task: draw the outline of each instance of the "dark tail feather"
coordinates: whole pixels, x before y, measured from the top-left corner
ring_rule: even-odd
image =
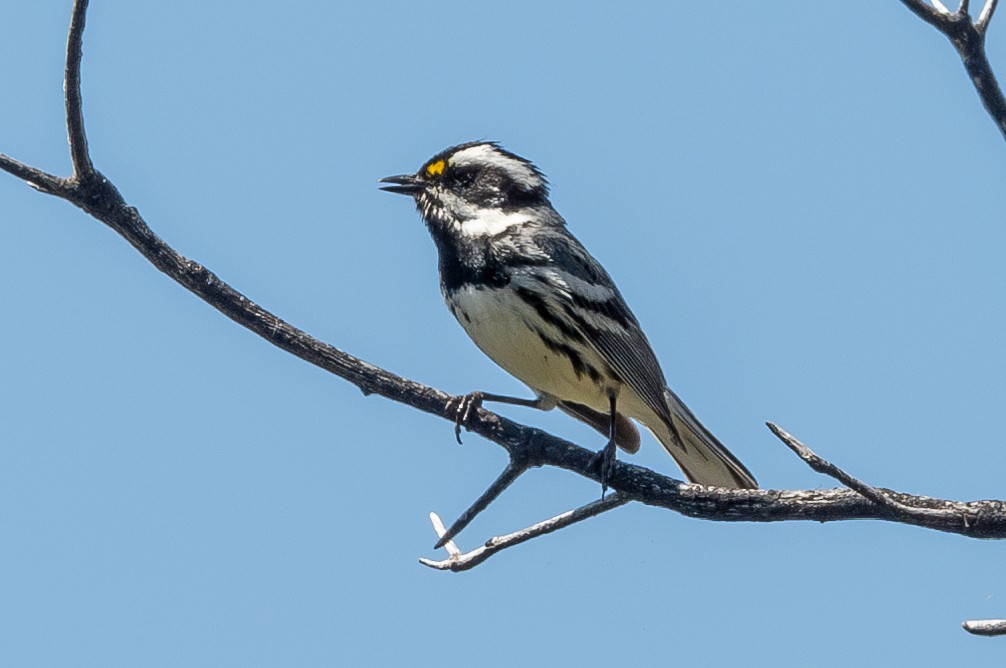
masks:
[[[730,488],[756,489],[758,485],[755,479],[743,464],[704,427],[681,400],[669,389],[665,389],[665,396],[672,422],[663,430],[653,430],[658,439],[676,461],[691,482]]]

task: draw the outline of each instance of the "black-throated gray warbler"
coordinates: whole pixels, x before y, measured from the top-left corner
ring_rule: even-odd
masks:
[[[725,487],[756,488],[757,482],[744,466],[707,430],[669,388],[647,338],[607,272],[566,228],[565,222],[549,203],[547,180],[533,164],[491,142],[472,142],[446,149],[426,162],[417,173],[383,178],[383,190],[412,196],[437,246],[442,291],[450,310],[478,347],[496,363],[530,387],[538,397],[531,400],[474,392],[458,406],[458,430],[470,411],[484,399],[545,409],[557,407],[610,437],[608,443],[598,456],[603,486],[614,471],[616,445],[633,454],[639,447],[639,434],[629,417],[648,427],[692,482]]]

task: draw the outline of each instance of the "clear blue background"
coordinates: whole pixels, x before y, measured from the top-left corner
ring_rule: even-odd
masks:
[[[375,364],[452,392],[525,392],[473,347],[440,302],[433,245],[408,200],[379,192],[377,178],[413,170],[436,151],[462,141],[488,137],[537,162],[553,181],[553,201],[573,230],[611,271],[649,334],[672,385],[769,488],[832,487],[777,442],[761,423],[775,420],[828,458],[873,484],[953,499],[1006,498],[1006,299],[1006,144],[984,111],[949,42],[894,0],[867,3],[589,4],[353,3],[120,2],[94,0],[85,37],[85,112],[94,160],[163,238],[284,319]],[[72,207],[0,174],[0,663],[7,665],[607,665],[849,665],[1001,665],[1006,639],[972,638],[958,627],[963,619],[1006,616],[1005,545],[880,523],[733,525],[699,521],[642,506],[626,507],[499,555],[466,575],[427,571],[416,558],[435,556],[429,510],[452,520],[502,470],[504,451],[472,435],[458,448],[448,423],[358,390],[249,334],[158,273],[115,234]],[[0,150],[60,175],[69,172],[60,84],[70,1],[0,4]],[[458,538],[463,549],[594,499],[598,485],[557,470],[534,470]],[[506,408],[503,412],[597,449],[603,439],[565,417]],[[674,463],[649,439],[633,461],[678,476]],[[990,30],[990,57],[1006,76],[1006,15]]]

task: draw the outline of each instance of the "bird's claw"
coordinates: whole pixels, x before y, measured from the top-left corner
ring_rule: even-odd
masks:
[[[470,420],[474,412],[481,407],[485,395],[479,391],[475,391],[468,394],[454,397],[447,403],[449,407],[453,404],[457,404],[455,411],[455,428],[454,430],[457,443],[462,446],[461,431],[463,425],[467,429]]]
[[[602,489],[602,493],[601,497],[603,498],[607,489],[608,483],[614,476],[617,460],[616,456],[615,441],[610,441],[604,448],[596,453],[592,466],[596,466],[599,470]]]

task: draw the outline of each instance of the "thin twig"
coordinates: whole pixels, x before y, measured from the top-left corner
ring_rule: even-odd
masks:
[[[993,16],[997,7],[998,0],[987,0],[975,24],[975,28],[980,34],[984,35]]]
[[[80,181],[90,177],[94,171],[89,152],[85,131],[82,107],[81,80],[82,43],[88,0],[76,0],[73,7],[67,45],[67,54],[65,71],[64,88],[68,136],[74,178]]]
[[[471,569],[498,552],[536,537],[550,533],[575,523],[626,504],[630,499],[615,493],[586,505],[559,515],[526,528],[503,536],[490,538],[483,546],[464,554],[452,554],[446,560],[437,561],[425,558],[419,558],[420,563],[431,568],[458,572]]]
[[[60,196],[66,187],[65,180],[23,163],[7,155],[0,153],[0,169],[24,181],[29,185],[44,193]]]
[[[986,619],[984,620],[970,620],[962,623],[963,628],[971,634],[984,636],[993,636],[1006,635],[1006,619]]]
[[[442,547],[459,533],[482,511],[493,501],[522,474],[529,468],[525,462],[517,463],[512,458],[502,473],[490,486],[440,537],[434,548],[438,549]]]
[[[453,540],[443,540],[446,533],[446,530],[442,521],[438,514],[434,512],[430,512],[429,517],[436,533],[441,539],[438,543],[439,546],[444,548],[450,557],[458,557],[462,553]]]
[[[944,6],[942,11],[927,3],[922,0],[901,0],[903,4],[920,18],[941,31],[945,18],[950,13]]]
[[[915,507],[902,503],[881,491],[877,488],[867,484],[849,474],[837,466],[820,457],[804,444],[783,429],[773,423],[767,422],[768,428],[806,463],[814,470],[835,479],[874,503],[889,509],[899,517],[924,519],[940,512],[927,508]]]
[[[878,505],[887,506],[893,502],[892,509],[902,510],[899,504],[890,500],[875,488],[859,480],[817,455],[804,444],[783,429],[771,422],[767,422],[766,426],[786,445],[814,470],[835,479]]]

